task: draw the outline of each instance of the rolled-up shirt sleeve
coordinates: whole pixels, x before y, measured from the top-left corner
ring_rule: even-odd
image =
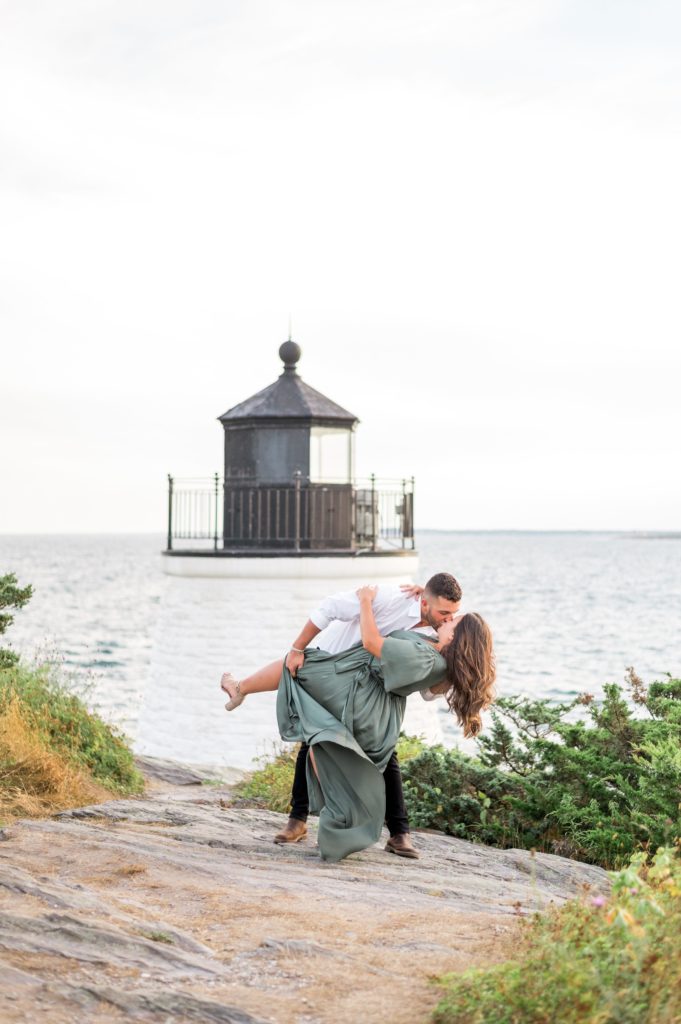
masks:
[[[324,599],[319,606],[312,611],[309,616],[310,620],[321,630],[325,629],[333,620],[350,621],[358,617],[360,612],[359,599],[354,591],[348,591],[335,594]]]

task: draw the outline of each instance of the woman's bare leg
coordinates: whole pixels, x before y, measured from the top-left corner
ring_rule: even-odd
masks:
[[[317,770],[315,757],[311,746],[308,751],[308,756],[315,776],[319,779],[319,775]]]
[[[230,697],[233,702],[238,697],[242,698],[251,693],[265,692],[277,690],[283,667],[283,661],[281,659],[270,664],[251,675],[239,681],[230,673],[224,673],[221,680],[221,687]]]
[[[273,662],[242,680],[240,684],[241,693],[245,695],[262,692],[274,691],[278,689],[279,683],[283,669],[283,658]]]

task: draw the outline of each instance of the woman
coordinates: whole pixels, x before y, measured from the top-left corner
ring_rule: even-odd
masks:
[[[491,631],[476,612],[460,616],[439,628],[437,643],[414,631],[396,631],[383,638],[377,629],[372,609],[377,587],[363,587],[358,590],[362,643],[334,656],[318,649],[306,649],[304,663],[294,679],[280,659],[238,683],[229,673],[222,676],[221,687],[231,697],[225,708],[234,711],[248,694],[277,690],[277,718],[283,740],[307,742],[311,748],[307,770],[311,809],[319,813],[318,841],[323,860],[337,861],[378,841],[385,816],[385,786],[381,775],[399,737],[407,696],[421,689],[443,694],[462,726],[465,736],[476,736],[481,727],[480,712],[492,702],[495,670]]]

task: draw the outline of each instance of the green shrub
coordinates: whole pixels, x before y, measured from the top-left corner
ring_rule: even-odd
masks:
[[[29,585],[23,588],[19,587],[15,573],[0,576],[0,637],[14,621],[14,616],[5,609],[12,608],[20,609],[25,606],[32,596],[32,587]],[[0,648],[0,669],[12,666],[18,662],[19,656],[14,652],[6,648]]]
[[[298,746],[282,746],[274,749],[274,754],[264,755],[257,760],[258,767],[243,781],[234,787],[234,795],[241,800],[254,803],[280,813],[287,813],[290,808],[290,798]]]
[[[413,736],[402,733],[400,734],[396,748],[396,754],[401,765],[406,763],[412,760],[428,749],[423,736]]]
[[[520,796],[521,788],[514,780],[502,772],[456,750],[447,750],[442,747],[432,747],[425,750],[404,767],[403,774],[405,796],[410,822],[413,827],[436,829],[451,835],[503,847],[518,845],[524,838],[523,824],[516,823],[512,800]]]
[[[678,943],[681,932],[681,861],[673,848],[660,849],[650,863],[642,852],[633,857],[630,866],[614,875],[611,898],[588,896],[536,917],[527,929],[520,958],[495,967],[440,979],[446,993],[433,1015],[437,1024],[672,1024],[681,1020],[681,960],[678,955]]]
[[[408,814],[415,825],[494,845],[535,848],[611,867],[622,866],[633,852],[672,843],[681,833],[681,680],[653,683],[648,690],[630,669],[628,682],[633,702],[628,704],[620,687],[608,684],[601,704],[586,696],[567,704],[513,697],[497,701],[490,731],[479,739],[477,759],[440,748],[428,749],[405,766],[404,775]],[[579,705],[586,709],[586,718],[574,719]]]

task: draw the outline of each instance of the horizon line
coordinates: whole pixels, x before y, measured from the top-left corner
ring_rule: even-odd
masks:
[[[591,527],[578,528],[570,527],[490,527],[486,528],[474,527],[423,527],[415,531],[415,535],[430,533],[465,534],[475,533],[482,534],[514,533],[521,534],[616,534],[681,538],[681,527],[676,529]],[[165,531],[135,530],[74,530],[72,531],[14,531],[0,532],[0,537],[91,537],[138,536],[166,538]]]

